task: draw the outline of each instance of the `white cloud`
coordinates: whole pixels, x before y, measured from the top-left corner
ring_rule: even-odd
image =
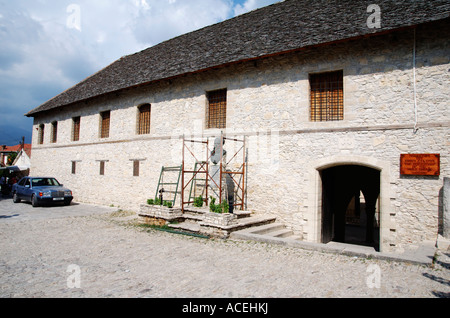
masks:
[[[274,2],[276,0],[248,0],[240,5],[235,4],[237,0],[51,0],[0,0],[0,87],[0,113],[7,109],[8,114],[0,116],[0,126],[7,117],[10,121],[16,111],[17,122],[23,120],[23,114],[44,102],[116,60],[122,56],[134,53],[174,37],[224,20],[233,16]]]
[[[193,0],[185,1],[167,0],[98,0],[94,1],[82,0],[65,1],[55,0],[43,0],[37,1],[18,0],[0,3],[0,11],[3,17],[0,21],[0,75],[4,77],[22,78],[25,82],[31,79],[34,83],[38,74],[38,81],[53,81],[67,88],[124,55],[131,54],[176,36],[223,20],[229,17],[232,12],[232,3],[228,0]]]
[[[234,14],[237,16],[262,7],[272,4],[279,1],[269,0],[247,0],[242,4],[237,4],[234,9]]]
[[[198,29],[202,27],[222,21],[229,17],[232,11],[232,6],[230,2],[225,0],[207,0],[185,1],[166,0],[166,1],[155,0],[151,1],[149,9],[138,11],[130,26],[132,32],[136,37],[137,41],[150,45],[154,45],[160,42],[185,33]]]

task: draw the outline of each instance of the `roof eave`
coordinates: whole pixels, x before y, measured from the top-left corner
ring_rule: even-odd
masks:
[[[438,18],[434,20],[421,23],[412,24],[407,26],[397,27],[391,29],[379,31],[375,31],[371,33],[357,35],[333,41],[331,41],[309,45],[289,50],[266,54],[250,58],[238,60],[212,66],[194,71],[182,73],[172,76],[158,79],[133,85],[93,96],[85,98],[69,103],[57,106],[50,109],[40,110],[39,109],[43,104],[24,115],[29,118],[34,118],[45,113],[47,113],[66,107],[98,98],[136,88],[154,84],[159,82],[172,80],[183,77],[205,72],[212,70],[219,69],[233,65],[248,62],[264,59],[276,56],[292,53],[314,48],[352,41],[371,37],[389,34],[395,32],[415,28],[420,25],[424,25],[434,23],[438,21],[445,20],[449,18],[448,16],[442,18]]]

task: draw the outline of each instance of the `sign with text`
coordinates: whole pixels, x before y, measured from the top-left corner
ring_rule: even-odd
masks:
[[[440,154],[401,154],[401,160],[400,167],[401,175],[431,176],[440,176]]]

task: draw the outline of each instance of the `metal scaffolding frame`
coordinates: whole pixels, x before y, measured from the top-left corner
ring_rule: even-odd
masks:
[[[227,187],[223,181],[228,181],[237,186],[234,194],[234,198],[233,207],[238,207],[242,210],[245,210],[246,182],[246,138],[240,139],[226,137],[221,132],[220,139],[220,159],[219,170],[220,174],[219,179],[219,184],[216,183],[210,173],[210,161],[214,153],[218,149],[210,149],[210,144],[209,139],[214,137],[204,137],[200,140],[190,139],[183,138],[182,163],[182,170],[181,177],[182,181],[181,196],[181,205],[182,211],[184,214],[185,205],[194,203],[190,201],[191,197],[185,202],[185,191],[196,179],[199,174],[205,175],[204,181],[205,183],[205,195],[204,202],[209,206],[209,195],[210,181],[218,190],[219,204],[223,201]],[[224,141],[227,140],[237,142],[242,144],[233,154],[229,160],[224,163],[223,149]],[[242,161],[237,163],[241,166],[235,171],[228,169],[229,165],[234,159],[239,157],[242,152]],[[191,156],[194,160],[196,164],[193,170],[187,168],[186,163],[187,155]],[[202,154],[196,154],[192,146],[195,144],[202,144]],[[199,160],[200,156],[204,156],[205,160]]]

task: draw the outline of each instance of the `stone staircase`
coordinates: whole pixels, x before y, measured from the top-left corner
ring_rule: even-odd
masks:
[[[207,209],[187,208],[183,214],[180,209],[171,209],[159,207],[151,207],[147,205],[141,205],[141,210],[138,215],[144,223],[155,225],[167,225],[175,231],[197,234],[204,236],[227,238],[238,240],[252,241],[296,247],[307,250],[341,254],[356,257],[368,257],[419,264],[428,266],[432,265],[436,249],[434,241],[404,254],[392,254],[376,252],[374,248],[370,247],[334,242],[330,242],[326,244],[303,241],[302,237],[296,235],[283,224],[276,221],[276,217],[271,216],[255,215],[246,211],[238,211],[234,214],[223,214],[209,213]],[[447,249],[448,245],[440,247]]]
[[[194,207],[185,208],[184,213],[178,208],[169,208],[158,206],[141,205],[139,216],[143,222],[152,225],[166,225],[170,228],[178,231],[214,237],[227,238],[234,232],[270,224],[276,222],[276,217],[264,215],[254,215],[248,211],[236,211],[232,214],[225,214],[211,213],[208,208],[192,208]]]
[[[235,211],[234,214],[223,214],[207,213],[207,211],[193,208],[186,208],[181,222],[169,224],[168,226],[173,229],[196,234],[202,234],[216,237],[227,238],[234,232],[260,226],[269,225],[276,221],[276,217],[270,216],[256,216],[248,211]],[[211,219],[211,215],[213,218],[217,216],[217,221]]]
[[[266,241],[271,241],[274,239],[284,239],[297,241],[301,241],[302,237],[294,234],[294,232],[286,227],[284,224],[277,222],[251,227],[244,229],[231,233],[231,239],[249,240]]]

